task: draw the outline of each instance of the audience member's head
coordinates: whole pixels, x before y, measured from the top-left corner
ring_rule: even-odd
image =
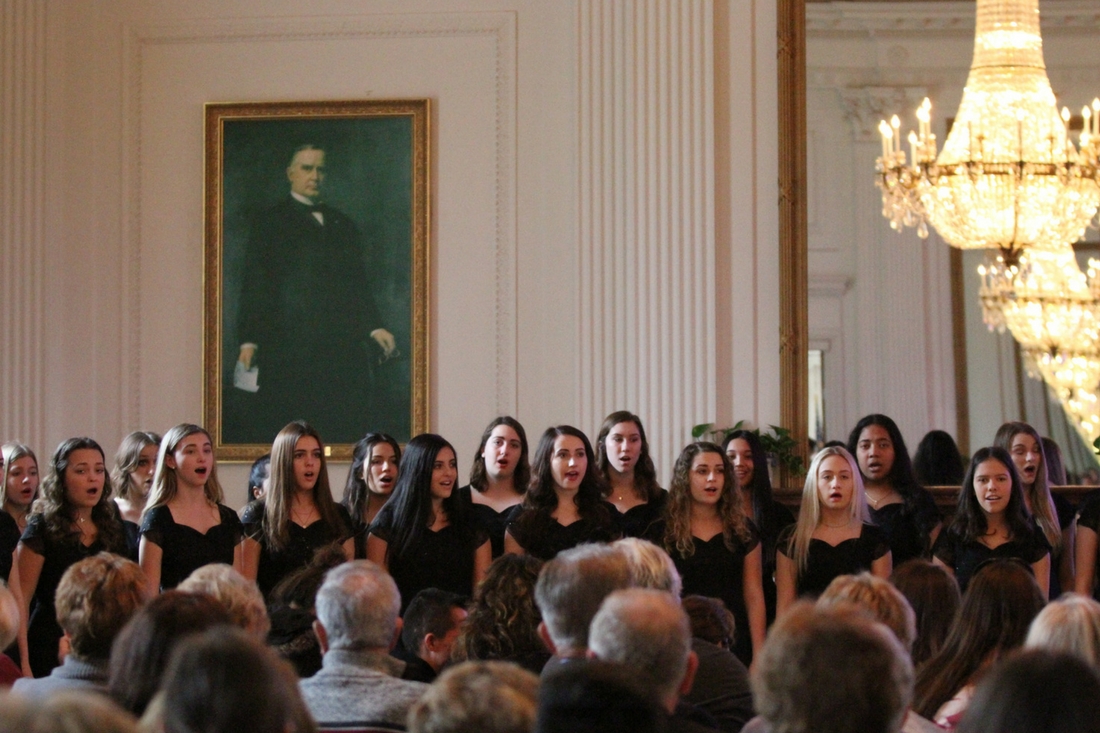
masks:
[[[462,627],[452,655],[454,659],[522,661],[529,658],[544,661],[546,648],[539,636],[538,629],[542,617],[535,602],[535,588],[543,562],[529,555],[506,554],[492,562],[484,579],[477,588],[466,621]],[[532,666],[542,666],[537,662]]]
[[[630,566],[632,582],[631,586],[666,591],[679,598],[681,594],[682,584],[680,575],[668,553],[657,545],[639,538],[629,537],[613,542],[612,546],[623,552]]]
[[[36,699],[32,703],[18,695],[0,694],[0,733],[135,733],[139,730],[137,720],[98,692],[75,689],[67,689]]]
[[[587,663],[562,665],[543,675],[540,685],[536,733],[657,733],[665,730],[666,712],[653,697],[642,688],[634,677],[633,671],[624,669],[621,665],[594,660]]]
[[[932,430],[923,437],[918,445],[913,458],[913,468],[916,480],[923,486],[960,486],[967,470],[962,457],[954,438],[948,433],[941,430]]]
[[[62,576],[56,592],[55,601],[58,623],[69,640],[71,652],[79,658],[105,660],[110,656],[112,644],[118,634],[145,601],[145,576],[137,564],[119,556],[103,552],[73,564]]]
[[[589,626],[604,600],[612,591],[631,587],[631,570],[624,553],[607,545],[585,544],[562,552],[543,566],[536,587],[536,601],[543,617],[539,633],[552,651],[561,656],[582,656],[587,649]]]
[[[118,636],[111,653],[109,669],[109,693],[116,702],[135,715],[142,715],[159,686],[173,650],[187,636],[201,632],[217,625],[231,623],[229,613],[214,599],[206,595],[184,592],[177,589],[166,591],[153,599],[139,611]]]
[[[322,667],[322,652],[312,624],[316,619],[314,608],[317,592],[329,570],[345,562],[347,558],[339,545],[331,544],[318,549],[309,564],[290,573],[273,588],[268,597],[268,610],[271,627],[267,641],[280,656],[291,663],[300,677],[310,677]]]
[[[462,596],[435,588],[428,588],[418,592],[408,606],[403,616],[402,641],[406,649],[425,661],[438,673],[450,659],[452,649],[459,633],[461,625],[468,616]]]
[[[841,575],[832,581],[816,602],[820,608],[828,609],[850,604],[869,613],[873,619],[882,623],[893,632],[907,652],[911,649],[916,635],[915,614],[905,597],[890,583],[866,572],[856,575]]]
[[[666,592],[640,588],[615,591],[609,595],[592,621],[589,637],[589,654],[602,661],[620,664],[631,671],[647,693],[656,697],[671,714],[682,695],[690,690],[698,662],[691,648],[691,632],[690,623],[677,598]]]
[[[850,610],[816,608],[808,603],[798,603],[778,619],[770,632],[751,677],[757,710],[775,733],[896,733],[900,728],[912,696],[913,670],[907,654],[893,634],[883,625]]]
[[[941,649],[918,670],[913,707],[922,716],[932,719],[943,704],[952,698],[966,683],[974,681],[976,674],[987,665],[1023,644],[1030,624],[1044,605],[1044,599],[1029,567],[1016,560],[995,560],[980,568],[971,580],[954,623]]]
[[[531,733],[535,726],[539,680],[535,675],[513,664],[493,661],[478,661],[459,664],[443,672],[424,695],[410,710],[408,721],[408,733]]]
[[[1076,656],[1044,650],[1031,650],[1016,655],[996,666],[979,685],[957,729],[959,733],[1100,733],[1100,681],[1095,670]]]
[[[400,627],[399,614],[401,602],[399,591],[391,576],[379,566],[365,559],[343,564],[329,571],[316,597],[316,610],[317,620],[315,627],[323,651],[334,650],[362,651],[369,650],[388,652],[396,642]]]
[[[736,631],[735,618],[722,599],[698,595],[689,595],[682,599],[681,604],[690,621],[693,636],[725,649],[732,649]]]
[[[926,560],[915,559],[904,563],[895,569],[891,579],[895,587],[905,596],[914,612],[916,620],[916,638],[912,648],[913,663],[916,668],[939,651],[953,623],[961,601],[958,585],[954,577],[943,567]]]
[[[1091,598],[1075,594],[1066,594],[1059,599],[1051,602],[1036,616],[1029,629],[1025,643],[1026,648],[1038,648],[1078,655],[1096,670],[1100,670],[1100,603]]]
[[[169,733],[309,733],[317,730],[301,698],[293,670],[269,649],[241,630],[233,627],[218,627],[186,640],[175,650],[164,679],[163,731]]]
[[[216,563],[199,567],[177,586],[178,590],[193,593],[201,593],[212,597],[224,606],[229,614],[233,624],[252,634],[260,641],[264,641],[270,629],[270,623],[262,594],[255,582],[249,580],[227,564]]]
[[[16,638],[20,629],[21,617],[19,606],[13,594],[5,584],[0,583],[0,649],[6,649]]]

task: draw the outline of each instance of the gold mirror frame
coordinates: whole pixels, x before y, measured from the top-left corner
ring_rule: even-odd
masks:
[[[806,100],[806,63],[805,0],[777,0],[777,41],[779,204],[780,372],[780,423],[791,431],[805,459],[808,451],[808,341]],[[785,470],[780,478],[781,486],[789,486],[792,482]]]

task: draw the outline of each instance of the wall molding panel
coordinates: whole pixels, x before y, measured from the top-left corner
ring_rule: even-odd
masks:
[[[580,282],[577,362],[580,427],[594,431],[608,412],[620,408],[637,412],[646,421],[660,475],[666,474],[693,424],[714,414],[717,386],[715,294],[714,107],[714,8],[712,0],[652,0],[630,4],[614,0],[580,2],[578,16],[579,202],[577,275]]]
[[[6,0],[0,6],[0,162],[0,275],[0,440],[16,439],[28,442],[44,452],[44,382],[45,356],[43,330],[44,257],[47,244],[44,200],[47,138],[46,124],[47,5],[37,0]]]

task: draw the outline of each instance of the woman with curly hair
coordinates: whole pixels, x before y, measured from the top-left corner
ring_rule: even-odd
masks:
[[[293,421],[281,430],[272,445],[271,487],[264,499],[251,502],[241,516],[245,532],[242,575],[255,580],[266,597],[281,579],[309,563],[318,549],[334,543],[341,545],[347,560],[354,557],[352,521],[346,509],[334,501],[331,493],[323,443],[317,431],[305,421]]]
[[[562,425],[547,429],[541,437],[533,463],[533,479],[523,502],[511,510],[505,536],[505,552],[530,554],[545,561],[552,558],[562,551],[586,542],[609,542],[621,536],[620,515],[615,506],[601,499],[603,491],[590,442],[583,432],[572,426]]]
[[[470,502],[475,518],[489,531],[493,559],[504,554],[504,535],[509,510],[522,502],[530,480],[529,446],[524,427],[510,416],[501,416],[493,420],[484,431],[471,469],[469,486],[458,488],[460,499]]]
[[[111,495],[112,489],[102,448],[91,437],[70,438],[60,444],[52,456],[39,498],[35,503],[17,550],[18,570],[24,602],[24,618],[28,618],[28,658],[24,660],[24,675],[45,676],[58,664],[58,645],[62,635],[54,606],[55,592],[63,574],[74,563],[103,551],[126,555],[127,547],[125,532]]]
[[[683,594],[720,598],[735,617],[737,632],[733,651],[747,666],[763,644],[766,628],[766,616],[762,582],[762,551],[758,533],[742,509],[740,492],[736,488],[729,459],[718,445],[708,442],[696,442],[684,447],[674,466],[664,518],[650,527],[650,537],[668,552],[681,575]]]
[[[538,674],[551,656],[540,637],[538,629],[542,617],[535,602],[534,591],[543,562],[531,556],[507,554],[494,561],[477,590],[452,652],[455,661],[478,660],[496,660],[512,662]]]
[[[354,445],[352,462],[346,481],[341,503],[350,515],[354,531],[355,559],[366,559],[366,541],[367,529],[378,513],[391,497],[398,477],[401,447],[393,437],[385,433],[370,432]]]
[[[658,483],[644,427],[639,417],[627,411],[616,411],[606,417],[599,431],[596,448],[598,469],[605,483],[605,498],[621,512],[624,536],[640,537],[652,523],[660,518],[668,496]]]

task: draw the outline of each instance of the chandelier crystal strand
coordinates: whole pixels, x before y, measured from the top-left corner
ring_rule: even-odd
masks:
[[[1100,206],[1100,136],[1097,129],[1100,100],[1095,101],[1076,147],[1069,136],[1069,114],[1059,114],[1045,68],[1039,24],[1038,0],[978,0],[974,56],[958,112],[940,154],[930,127],[931,104],[926,99],[917,112],[920,132],[909,135],[910,161],[907,165],[897,118],[882,123],[883,154],[876,162],[877,184],[883,191],[883,213],[895,230],[914,225],[922,238],[927,236],[929,222],[950,245],[963,249],[994,248],[1015,254],[1027,248],[1057,248],[1079,240]]]
[[[1095,398],[1081,397],[1083,393],[1095,393],[1100,383],[1100,264],[1090,259],[1088,274],[1080,272],[1072,247],[1065,246],[1057,250],[1035,249],[1024,252],[1016,262],[1006,262],[1003,253],[978,270],[981,281],[979,296],[982,304],[984,320],[991,329],[1008,330],[1019,344],[1025,356],[1029,374],[1048,383],[1059,400],[1068,408],[1070,402],[1095,404]]]

